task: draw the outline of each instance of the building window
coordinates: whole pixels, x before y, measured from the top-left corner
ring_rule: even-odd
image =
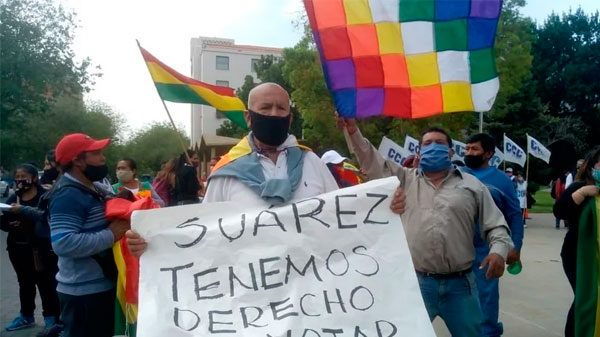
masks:
[[[260,63],[260,59],[251,59],[251,72],[252,72],[256,73],[259,65]]]
[[[216,85],[220,86],[229,87],[229,81],[217,80],[216,81]],[[225,113],[219,110],[216,110],[216,115],[217,119],[222,119],[226,118]]]
[[[227,56],[216,56],[216,69],[219,70],[229,70],[229,57]]]
[[[216,118],[219,119],[225,119],[226,117],[225,113],[219,110],[216,110]]]

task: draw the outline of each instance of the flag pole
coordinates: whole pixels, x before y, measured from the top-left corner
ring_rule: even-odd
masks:
[[[482,133],[483,133],[483,111],[480,111],[479,114],[479,132]]]
[[[503,149],[505,153],[506,150],[506,146],[505,142],[506,136],[504,132],[503,136],[504,134],[503,142],[504,146]],[[503,171],[506,172],[506,160],[503,160]],[[505,154],[504,156],[506,156]]]
[[[344,127],[343,131],[344,137],[350,153],[352,154],[356,153],[354,151],[354,148],[351,142],[350,136],[346,127]]]
[[[171,124],[175,132],[181,146],[183,150],[183,152],[188,163],[189,164],[191,165],[191,159],[188,154],[187,152],[187,148],[173,120],[169,110],[168,109],[165,102],[160,95],[158,89],[155,84],[154,86],[157,92],[165,110],[169,118]],[[141,46],[138,40],[136,38],[136,42],[141,53],[143,58],[144,58],[141,50]],[[144,63],[145,63],[149,72],[150,72],[150,70],[147,63],[144,59]]]
[[[528,183],[529,167],[530,158],[529,149],[529,140],[527,140],[528,144],[527,149],[527,153],[526,176],[526,180]],[[530,137],[526,133],[527,139]]]
[[[345,141],[349,150],[350,154],[354,154],[354,148],[351,141],[350,136],[347,129],[345,125],[344,125],[343,129],[342,129]],[[340,118],[344,118],[340,116],[339,115],[339,114],[336,110],[334,113],[335,117]]]

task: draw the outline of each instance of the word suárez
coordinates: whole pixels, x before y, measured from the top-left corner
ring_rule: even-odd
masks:
[[[328,205],[325,200],[318,198],[309,198],[289,205],[274,209],[263,210],[253,219],[249,219],[246,213],[241,213],[239,232],[235,233],[227,233],[222,224],[223,218],[218,218],[218,224],[222,238],[232,242],[241,238],[245,235],[258,236],[262,228],[277,227],[284,232],[293,231],[297,233],[302,233],[302,228],[311,222],[319,224],[325,228],[354,229],[358,227],[357,223],[345,222],[344,217],[356,217],[356,211],[344,208],[344,202],[359,197],[357,194],[335,195],[335,206]],[[372,203],[362,220],[363,225],[386,225],[390,222],[386,219],[375,219],[373,214],[379,207],[388,207],[387,203],[382,203],[389,197],[383,194],[366,193],[363,199],[365,203]],[[199,217],[193,217],[176,226],[180,229],[195,229],[199,232],[194,240],[190,242],[174,242],[178,248],[191,248],[201,243],[203,239],[216,239],[207,237],[208,229],[207,225],[199,222]],[[320,215],[326,210],[335,212],[337,222],[333,225],[324,221]],[[285,218],[281,215],[286,207],[291,207],[293,216]],[[301,212],[298,207],[305,204],[310,205],[309,210]],[[248,222],[251,227],[251,233],[246,234]]]

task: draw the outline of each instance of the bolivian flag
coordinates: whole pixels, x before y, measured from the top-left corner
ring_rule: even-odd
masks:
[[[113,336],[124,336],[135,337],[137,328],[139,269],[139,259],[131,254],[125,237],[113,244],[113,253],[116,266],[118,270],[118,275],[116,287],[115,312],[114,319],[114,332]],[[106,201],[105,216],[108,220],[122,219],[129,220],[133,211],[151,209],[160,207],[149,197],[144,195],[143,191],[134,196],[135,202],[117,197]]]
[[[577,272],[575,302],[575,336],[582,337],[600,337],[600,310],[599,306],[600,302],[599,282],[600,264],[599,254],[600,246],[600,195],[585,201],[580,218],[579,225],[577,260]]]
[[[208,84],[185,76],[174,70],[160,61],[139,45],[139,47],[160,96],[162,100],[171,102],[199,104],[211,106],[224,113],[226,117],[236,124],[244,129],[248,129],[243,115],[245,108],[244,103],[236,96],[232,88]]]

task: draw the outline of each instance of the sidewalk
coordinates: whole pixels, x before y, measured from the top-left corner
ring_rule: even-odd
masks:
[[[525,234],[525,242],[522,254],[523,270],[520,275],[514,276],[506,273],[500,281],[501,306],[500,320],[504,323],[506,337],[541,337],[562,336],[567,312],[573,297],[570,287],[563,272],[559,254],[566,229],[554,229],[554,219],[551,214],[533,214]],[[37,327],[8,333],[3,329],[15,316],[19,310],[18,287],[15,275],[6,252],[6,233],[2,232],[0,238],[0,325],[2,337],[28,337],[33,336],[44,327],[38,295],[37,302],[36,319]],[[438,337],[446,337],[450,336],[441,320],[437,319],[434,323]]]
[[[533,218],[527,221],[528,227],[525,231],[525,240],[521,256],[524,270],[516,277],[505,272],[500,282],[500,320],[504,325],[505,337],[539,337],[564,336],[564,328],[567,313],[573,299],[572,291],[563,272],[561,263],[560,252],[566,229],[556,230],[554,226],[554,217],[550,214],[529,214]],[[439,318],[434,321],[437,337],[446,337],[450,336],[443,322]]]

